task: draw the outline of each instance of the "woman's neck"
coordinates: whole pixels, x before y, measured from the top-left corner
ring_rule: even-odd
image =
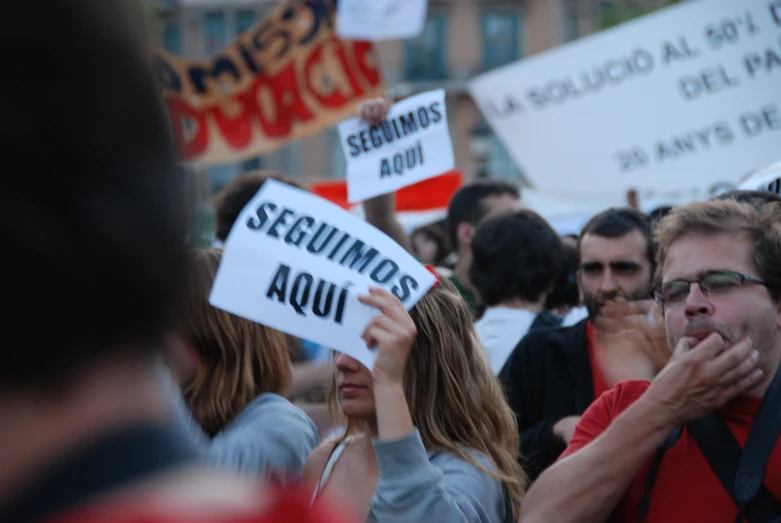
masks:
[[[348,436],[355,435],[361,435],[365,436],[369,439],[376,438],[378,435],[378,430],[376,416],[375,418],[367,419],[351,418],[350,420],[349,427],[353,427]]]
[[[378,434],[378,431],[376,418],[366,422],[365,427],[365,432],[368,437],[372,439],[377,438]]]

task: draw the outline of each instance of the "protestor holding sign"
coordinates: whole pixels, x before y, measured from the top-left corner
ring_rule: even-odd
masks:
[[[184,402],[177,402],[179,419],[193,442],[210,461],[228,468],[282,481],[299,478],[306,458],[319,441],[318,432],[311,420],[285,398],[291,383],[291,365],[285,337],[282,333],[215,308],[208,303],[208,298],[221,258],[220,249],[191,250],[188,257],[186,295],[184,301],[184,311],[176,345],[179,355],[168,362],[180,384]]]
[[[340,139],[347,163],[348,200],[352,203],[382,194],[393,192],[398,189],[453,170],[455,163],[447,121],[444,89],[420,94],[393,105],[381,122],[375,117],[368,127],[357,117],[339,124]]]
[[[340,353],[336,359],[336,375],[329,396],[332,407],[348,425],[344,435],[316,449],[307,461],[304,476],[315,487],[314,498],[331,494],[346,500],[357,516],[371,522],[482,523],[512,523],[525,487],[525,476],[517,464],[518,442],[513,416],[492,373],[482,347],[478,344],[469,311],[453,286],[445,280],[427,293],[409,313],[397,297],[382,289],[373,289],[360,301],[382,311],[363,333],[368,347],[377,345],[379,354],[371,371],[349,356]]]

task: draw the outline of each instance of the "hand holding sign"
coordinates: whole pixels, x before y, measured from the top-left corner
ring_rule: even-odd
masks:
[[[380,97],[375,99],[363,102],[360,105],[357,112],[357,116],[360,122],[367,124],[371,126],[378,125],[387,118],[389,112],[393,104],[393,103],[390,99]]]
[[[374,120],[373,125],[362,124],[357,117],[339,124],[341,143],[347,162],[348,200],[351,203],[394,191],[398,189],[444,173],[453,169],[455,164],[452,145],[448,129],[444,90],[437,90],[414,96],[394,105],[387,114],[387,118],[379,122],[375,120],[385,110],[381,104],[373,104],[363,107],[362,118]]]
[[[392,385],[402,385],[406,366],[417,332],[414,322],[400,300],[384,289],[376,288],[371,288],[368,295],[359,296],[359,301],[363,304],[379,309],[383,313],[374,318],[361,336],[366,342],[368,348],[372,349],[376,347],[379,351],[372,373],[374,382]]]

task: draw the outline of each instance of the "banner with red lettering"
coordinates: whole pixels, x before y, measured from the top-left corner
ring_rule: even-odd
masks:
[[[335,34],[335,0],[283,0],[274,10],[222,51],[206,60],[187,60],[158,50],[154,58],[156,75],[163,86],[181,161],[207,165],[234,162],[268,153],[290,142],[309,136],[354,115],[361,100],[385,95],[377,53],[370,42],[340,40]]]

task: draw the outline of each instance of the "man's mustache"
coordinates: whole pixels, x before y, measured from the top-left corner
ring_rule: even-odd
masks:
[[[690,321],[686,326],[683,333],[683,337],[688,337],[697,336],[703,333],[717,333],[726,341],[734,343],[738,340],[735,339],[735,333],[730,329],[725,326],[713,323],[709,318],[699,317]]]

